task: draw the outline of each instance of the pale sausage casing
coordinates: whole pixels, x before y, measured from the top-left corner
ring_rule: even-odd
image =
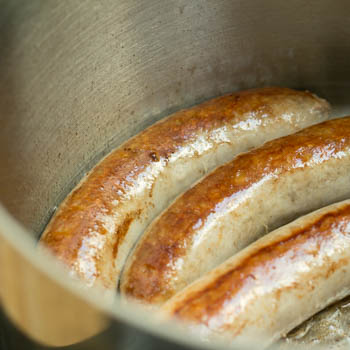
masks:
[[[324,208],[300,218],[293,222],[272,232],[249,246],[182,291],[163,305],[163,312],[169,317],[174,317],[186,323],[205,338],[209,338],[218,335],[237,341],[259,340],[261,345],[267,345],[282,336],[299,324],[331,303],[344,297],[350,293],[350,201],[348,200]]]
[[[77,275],[86,281],[89,285],[100,284],[107,288],[115,288],[122,267],[129,251],[145,228],[158,213],[177,195],[186,189],[206,172],[229,160],[236,154],[261,144],[267,140],[291,133],[327,118],[330,106],[324,101],[307,92],[300,92],[282,88],[264,88],[220,97],[190,109],[179,112],[155,124],[129,140],[102,160],[86,177],[61,205],[43,234],[40,242],[47,247]]]
[[[239,155],[232,161],[218,168],[177,199],[165,212],[154,221],[141,238],[134,251],[128,260],[121,281],[122,294],[146,304],[158,305],[162,303],[193,281],[269,231],[289,222],[299,216],[332,203],[349,198],[350,194],[350,117],[341,119],[331,120],[307,128],[295,134],[271,141],[258,148]]]

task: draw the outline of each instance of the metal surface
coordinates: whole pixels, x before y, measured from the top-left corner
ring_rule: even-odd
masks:
[[[168,113],[229,91],[268,85],[276,85],[309,89],[329,99],[335,106],[335,114],[342,115],[348,111],[350,71],[350,20],[349,16],[350,4],[347,0],[236,1],[226,0],[220,1],[152,0],[86,1],[0,0],[0,201],[34,239],[38,237],[54,208],[80,178],[100,157],[132,135]],[[11,229],[0,220],[0,235],[17,249],[38,269],[50,275],[49,266],[38,258],[33,244],[22,245],[24,230]],[[130,310],[129,326],[131,330],[138,316]],[[159,333],[153,326],[145,324],[146,334]],[[117,307],[113,317],[126,322]],[[52,275],[52,280],[62,287],[63,279]],[[113,346],[119,343],[117,337]]]

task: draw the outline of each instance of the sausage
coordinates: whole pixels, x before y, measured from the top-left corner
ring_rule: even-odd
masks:
[[[328,118],[329,107],[328,103],[308,92],[300,92],[282,88],[263,88],[220,97],[190,109],[181,111],[153,125],[123,144],[100,162],[83,180],[62,204],[42,235],[41,246],[45,246],[71,269],[73,275],[81,278],[90,286],[97,284],[109,289],[115,289],[121,270],[129,251],[145,228],[158,213],[177,195],[186,189],[206,172],[232,158],[235,154],[256,146],[267,140],[291,133],[304,127]]]
[[[144,304],[157,307],[187,285],[269,231],[289,222],[301,215],[329,204],[348,198],[350,194],[350,117],[342,119],[335,119],[312,126],[295,134],[271,141],[258,148],[239,155],[232,161],[218,168],[181,196],[153,222],[141,238],[126,264],[121,281],[121,291],[123,295]]]
[[[334,204],[300,218],[293,222],[270,233],[252,244],[183,290],[163,305],[162,311],[166,317],[173,317],[186,323],[205,339],[221,336],[232,341],[243,342],[248,339],[257,339],[262,348],[277,339],[311,316],[335,301],[344,297],[350,293],[350,200]]]

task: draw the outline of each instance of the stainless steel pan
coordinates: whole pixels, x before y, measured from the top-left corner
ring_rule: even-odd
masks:
[[[307,88],[329,99],[335,107],[335,115],[342,115],[350,111],[350,3],[346,0],[274,0],[258,1],[222,0],[218,1],[154,0],[84,1],[0,0],[0,202],[0,292],[4,338],[8,347],[18,348],[15,342],[21,338],[28,348],[42,348],[42,344],[60,346],[77,343],[71,349],[158,348],[215,347],[186,336],[172,326],[162,325],[151,315],[121,304],[118,299],[112,306],[97,293],[88,292],[80,285],[69,280],[64,272],[53,264],[50,258],[36,252],[35,242],[54,209],[84,173],[103,155],[124,140],[166,114],[228,91],[270,85]],[[260,346],[252,340],[251,348]],[[18,334],[10,323],[22,331]]]

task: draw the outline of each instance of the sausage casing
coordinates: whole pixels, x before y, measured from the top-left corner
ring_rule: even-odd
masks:
[[[332,203],[349,198],[350,194],[350,117],[328,121],[307,128],[295,134],[271,141],[258,148],[239,155],[232,161],[218,168],[181,196],[153,222],[141,238],[134,251],[128,260],[121,281],[122,294],[146,304],[161,304],[187,285],[269,231],[289,222],[299,216]]]
[[[163,305],[163,312],[167,315],[186,322],[205,338],[221,335],[237,341],[254,340],[260,339],[261,346],[266,345],[277,339],[314,314],[333,302],[342,298],[350,293],[350,201],[347,200],[318,210],[270,233],[252,244],[183,290]]]
[[[158,213],[177,195],[186,189],[206,172],[230,159],[237,153],[256,146],[269,139],[293,132],[306,126],[327,118],[330,105],[308,92],[300,92],[282,88],[264,88],[220,97],[190,109],[179,112],[155,124],[126,142],[101,161],[83,180],[61,205],[42,235],[41,243],[47,247],[77,275],[91,285],[97,283],[107,288],[115,288],[122,267],[129,251],[145,228]]]

